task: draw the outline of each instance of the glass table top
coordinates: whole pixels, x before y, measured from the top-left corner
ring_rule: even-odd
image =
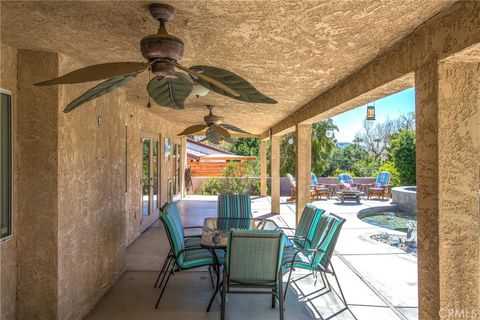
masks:
[[[203,226],[201,241],[201,246],[209,248],[226,248],[228,240],[228,232],[233,229],[250,230],[274,230],[278,228],[278,225],[273,221],[263,218],[227,218],[211,217],[209,218],[205,218]]]

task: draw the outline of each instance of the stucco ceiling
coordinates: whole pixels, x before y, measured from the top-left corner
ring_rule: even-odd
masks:
[[[439,11],[452,3],[448,1],[416,0],[401,0],[277,1],[247,1],[203,0],[199,1],[167,1],[177,8],[177,16],[168,26],[169,32],[185,41],[185,55],[181,63],[187,66],[199,64],[218,66],[234,71],[250,81],[261,91],[279,101],[278,105],[249,104],[225,98],[213,93],[201,98],[188,98],[185,110],[177,111],[156,106],[151,110],[162,114],[166,119],[187,125],[201,123],[206,110],[203,106],[208,103],[218,106],[215,112],[229,122],[253,133],[261,133],[333,85],[371,60]],[[18,48],[61,52],[78,59],[84,64],[119,61],[143,61],[139,49],[139,41],[145,35],[156,32],[158,24],[150,17],[147,9],[149,2],[72,1],[64,2],[53,1],[39,2],[1,1],[1,42]],[[145,74],[128,84],[129,98],[147,102],[145,88],[149,77]]]

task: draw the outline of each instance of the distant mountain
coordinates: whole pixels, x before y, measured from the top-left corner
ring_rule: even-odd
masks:
[[[351,142],[337,142],[336,145],[341,148],[345,148],[352,144]]]

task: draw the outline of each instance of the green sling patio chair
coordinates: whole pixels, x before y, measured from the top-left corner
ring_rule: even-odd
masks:
[[[218,222],[221,229],[226,230],[233,228],[244,229],[248,229],[250,224],[250,220],[253,216],[252,217],[251,204],[251,196],[244,194],[220,194],[218,198],[217,207],[217,213],[219,218]],[[231,220],[223,219],[221,218],[237,218]]]
[[[220,194],[218,197],[217,207],[217,211],[218,217],[223,218],[252,218],[251,203],[251,199],[249,195],[243,194]]]
[[[294,230],[294,236],[287,236],[287,239],[285,239],[285,246],[291,246],[293,245],[301,249],[306,249],[310,248],[310,245],[313,238],[316,227],[321,217],[326,211],[310,203],[305,206],[296,229],[288,228],[283,228],[281,229]]]
[[[331,260],[339,234],[344,223],[346,220],[333,214],[322,215],[315,231],[314,236],[311,242],[311,247],[307,249],[297,249],[290,247],[286,247],[284,251],[282,263],[282,271],[290,270],[284,296],[285,298],[291,279],[292,273],[295,268],[311,271],[310,275],[314,275],[318,272],[321,276],[323,287],[316,291],[308,294],[307,297],[317,294],[314,298],[319,297],[333,290],[341,300],[345,307],[326,318],[324,320],[330,319],[344,311],[349,310],[343,292],[332,264]],[[336,282],[339,292],[332,287],[328,279],[327,274],[332,275]]]
[[[168,284],[168,282],[175,268],[178,271],[187,270],[202,267],[218,266],[212,254],[209,250],[199,247],[186,247],[185,239],[183,233],[183,227],[180,222],[180,220],[175,215],[175,211],[168,208],[161,215],[160,219],[164,226],[171,249],[171,256],[165,268],[164,278],[168,274],[164,283],[163,282],[163,278],[158,287],[162,289],[156,304],[154,308],[157,308]],[[223,250],[218,250],[217,255],[219,264],[223,264]],[[220,272],[215,268],[213,269],[217,272]]]
[[[184,230],[191,229],[198,229],[202,230],[204,228],[201,226],[193,226],[183,227],[178,209],[176,202],[167,202],[161,209],[162,213],[168,211],[176,221],[178,224],[182,225],[182,235],[185,241],[185,247],[190,248],[196,247],[200,247],[201,233],[198,235],[193,235],[185,236]],[[156,288],[162,275],[165,271],[168,262],[172,257],[172,251],[170,250],[167,255],[153,287]],[[210,274],[210,278],[213,286],[213,278],[211,274],[211,270],[209,269]]]
[[[277,299],[280,313],[280,320],[284,319],[283,299],[282,290],[283,290],[281,264],[283,247],[284,247],[282,232],[278,231],[254,230],[232,230],[229,235],[223,277],[221,311],[221,320],[225,319],[226,303],[227,294],[267,294],[272,295],[272,308],[275,308],[275,304]],[[253,291],[246,291],[245,288],[256,289]],[[235,290],[235,288],[240,288],[240,290]]]

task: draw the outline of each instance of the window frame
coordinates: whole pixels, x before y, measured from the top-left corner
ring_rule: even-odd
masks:
[[[9,214],[10,218],[9,225],[10,232],[6,237],[1,237],[1,230],[0,233],[0,245],[4,243],[13,238],[14,234],[14,174],[13,170],[14,158],[13,152],[14,134],[14,126],[13,117],[14,119],[13,96],[12,91],[8,90],[9,89],[0,88],[0,94],[8,95],[10,99],[10,110],[9,114],[10,132],[9,131],[10,137],[10,146],[9,150],[10,154],[9,161],[10,159],[9,168],[10,174],[11,174],[9,183],[10,185],[10,210]]]

